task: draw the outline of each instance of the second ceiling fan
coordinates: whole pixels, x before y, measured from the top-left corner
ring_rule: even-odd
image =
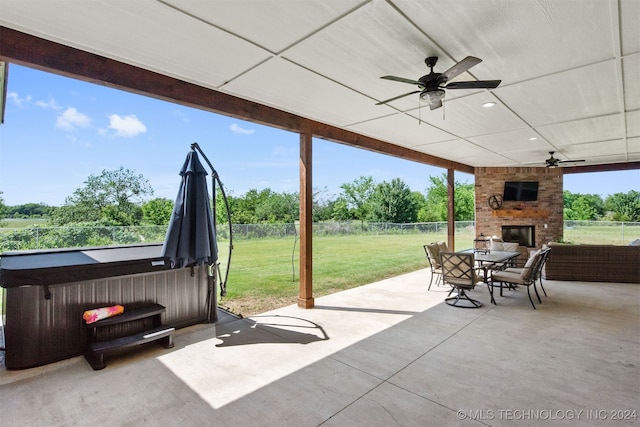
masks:
[[[570,163],[585,162],[585,160],[584,159],[574,160],[561,160],[555,157],[554,158],[555,151],[549,151],[550,157],[544,161],[547,168],[553,168],[558,167],[561,165],[559,164]]]
[[[498,87],[502,80],[469,81],[455,82],[447,83],[447,82],[481,62],[483,61],[477,57],[468,56],[453,66],[443,73],[437,73],[432,70],[438,61],[438,57],[433,56],[426,58],[425,63],[430,69],[430,73],[423,76],[416,80],[400,77],[388,75],[380,78],[416,85],[419,89],[377,103],[376,105],[381,105],[413,94],[420,93],[420,98],[429,104],[431,110],[442,107],[442,102],[445,96],[445,89],[492,89]]]

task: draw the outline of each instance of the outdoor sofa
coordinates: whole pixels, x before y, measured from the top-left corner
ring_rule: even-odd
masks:
[[[551,252],[545,266],[545,277],[550,280],[571,281],[608,282],[621,283],[640,283],[640,246],[569,244],[551,243]]]

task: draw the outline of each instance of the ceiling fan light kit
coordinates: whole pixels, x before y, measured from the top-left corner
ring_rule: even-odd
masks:
[[[437,73],[432,70],[438,61],[438,57],[432,56],[425,59],[425,64],[430,68],[430,72],[416,80],[390,75],[380,77],[383,79],[416,85],[419,89],[377,103],[376,105],[381,105],[416,93],[420,93],[420,99],[429,104],[431,110],[442,107],[445,96],[445,89],[492,89],[498,87],[502,80],[472,81],[453,82],[446,84],[451,80],[475,65],[479,64],[482,60],[475,57],[469,56],[460,61],[443,73]],[[487,103],[482,106],[492,106],[496,104]]]
[[[430,91],[424,90],[426,91],[421,92],[420,97],[421,99],[429,104],[431,104],[435,102],[440,102],[444,99],[445,95],[445,91],[441,89],[435,89],[437,90]]]

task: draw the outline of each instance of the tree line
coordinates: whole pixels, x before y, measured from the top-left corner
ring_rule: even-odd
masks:
[[[36,203],[31,203],[15,206],[6,206],[0,194],[0,218],[47,218],[53,226],[75,225],[129,226],[134,225],[167,225],[173,209],[173,201],[165,198],[151,198],[154,190],[147,179],[131,170],[122,167],[114,171],[103,170],[100,175],[90,175],[83,185],[66,198],[64,204],[59,207]],[[341,184],[339,195],[330,195],[326,189],[314,189],[312,214],[314,222],[327,221],[360,221],[402,223],[447,221],[447,184],[446,175],[428,177],[425,192],[413,191],[399,177],[390,181],[376,182],[372,176],[362,176],[352,182]],[[271,223],[290,223],[299,220],[299,195],[295,192],[275,192],[268,188],[261,190],[253,189],[237,197],[227,190],[232,222],[238,224]],[[640,222],[640,192],[633,190],[627,193],[617,193],[604,198],[594,194],[575,194],[564,190],[564,218],[574,220],[606,220]],[[474,184],[462,183],[455,181],[455,221],[472,221],[475,217],[475,197]],[[219,224],[227,222],[227,215],[220,190],[216,195],[216,218]]]

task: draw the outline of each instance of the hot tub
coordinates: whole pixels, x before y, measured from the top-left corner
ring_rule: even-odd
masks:
[[[8,369],[21,369],[45,364],[83,354],[86,344],[86,334],[82,313],[88,309],[118,304],[133,307],[157,302],[167,308],[161,319],[164,325],[182,327],[208,321],[207,300],[209,285],[206,266],[171,269],[168,260],[161,255],[162,244],[7,252],[0,255],[0,284],[5,290],[5,364]]]

